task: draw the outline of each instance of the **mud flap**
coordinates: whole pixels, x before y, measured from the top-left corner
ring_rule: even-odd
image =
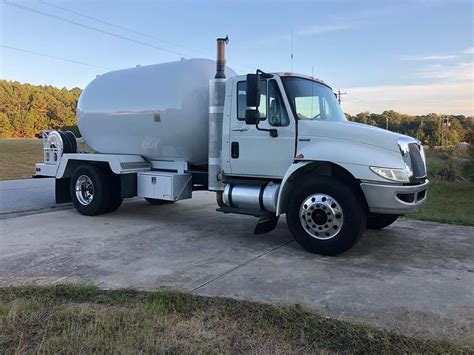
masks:
[[[268,215],[268,216],[261,217],[257,222],[256,227],[255,225],[254,233],[255,235],[260,234],[262,234],[270,232],[275,229],[279,219],[279,216],[272,215]]]
[[[55,203],[57,204],[71,202],[70,187],[70,178],[62,178],[60,179],[55,179]]]

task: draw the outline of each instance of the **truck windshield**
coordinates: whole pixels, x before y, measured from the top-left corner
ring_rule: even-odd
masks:
[[[287,96],[295,116],[300,120],[312,120],[335,121],[346,121],[346,118],[331,89],[323,84],[307,79],[296,77],[282,77],[283,82]]]

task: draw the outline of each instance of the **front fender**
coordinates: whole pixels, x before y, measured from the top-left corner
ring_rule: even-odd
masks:
[[[286,205],[288,201],[289,196],[288,179],[298,170],[311,163],[307,161],[302,161],[291,164],[287,170],[282,181],[279,191],[277,200],[276,211],[277,216],[284,212],[283,209]]]

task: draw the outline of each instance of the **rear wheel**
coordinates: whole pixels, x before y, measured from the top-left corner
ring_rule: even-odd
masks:
[[[334,177],[322,177],[302,184],[292,193],[286,214],[289,228],[294,238],[302,247],[311,252],[323,255],[337,255],[346,251],[356,244],[364,232],[366,223],[366,213],[358,195],[353,189]]]
[[[103,169],[99,167],[88,165],[81,165],[76,170],[71,178],[70,189],[71,200],[75,208],[83,215],[92,216],[104,213],[110,205],[111,199],[111,193],[110,186],[107,182],[106,175]]]
[[[167,204],[175,202],[176,201],[171,201],[158,199],[150,198],[145,198],[145,199],[149,204],[154,205],[160,205]]]
[[[394,215],[378,214],[376,215],[372,215],[367,218],[367,229],[382,229],[394,223],[399,217],[399,215]]]

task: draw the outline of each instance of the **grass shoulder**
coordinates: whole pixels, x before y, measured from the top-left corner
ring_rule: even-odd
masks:
[[[442,339],[418,339],[358,324],[320,316],[298,306],[278,306],[219,298],[202,297],[173,291],[144,292],[128,290],[104,291],[94,287],[60,285],[46,288],[30,287],[18,287],[0,288],[0,353],[35,353],[39,352],[52,353],[60,352],[71,353],[122,353],[153,352],[254,353],[325,353],[339,352],[362,353],[453,353],[474,350],[467,345],[456,344]]]
[[[419,210],[404,216],[413,219],[432,221],[454,224],[469,225],[474,225],[474,191],[474,182],[454,182],[448,181],[432,180],[428,186],[427,201]]]
[[[426,151],[427,166],[430,182],[428,188],[427,201],[418,211],[404,216],[408,218],[446,223],[466,225],[474,225],[474,188],[474,147],[469,149],[439,149],[431,148]]]
[[[42,139],[0,139],[0,180],[31,178],[35,171],[35,163],[43,161],[43,156]]]

